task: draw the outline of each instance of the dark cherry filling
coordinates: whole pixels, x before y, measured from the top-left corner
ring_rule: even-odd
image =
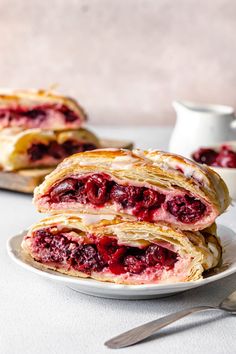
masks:
[[[34,162],[40,160],[45,157],[48,156],[52,157],[56,159],[62,159],[77,152],[82,152],[84,151],[96,149],[96,146],[90,143],[91,144],[85,143],[79,143],[75,141],[71,140],[68,140],[61,144],[57,143],[59,142],[53,141],[48,144],[41,144],[43,143],[33,144],[27,151],[30,161]]]
[[[189,195],[185,195],[183,196],[177,196],[175,197],[171,200],[167,202],[167,210],[173,215],[180,221],[184,223],[191,223],[195,221],[198,221],[204,213],[206,209],[206,206],[199,200],[193,197],[187,196]]]
[[[117,240],[113,237],[109,237],[105,236],[100,238],[90,237],[92,243],[86,244],[80,244],[74,241],[69,240],[63,233],[52,233],[49,229],[40,230],[36,231],[32,246],[37,255],[37,259],[45,263],[60,263],[69,266],[76,270],[89,274],[93,271],[101,272],[105,268],[109,269],[112,273],[117,275],[125,273],[140,274],[148,267],[155,267],[155,269],[173,269],[174,265],[177,260],[177,254],[158,245],[154,244],[141,248],[118,245]]]
[[[65,122],[71,123],[81,119],[76,114],[65,105],[55,104],[46,104],[42,105],[36,106],[34,108],[30,109],[22,107],[6,108],[0,108],[0,119],[7,119],[9,127],[12,121],[19,121],[23,118],[32,121],[36,121],[40,123],[46,120],[51,111],[61,113],[64,117]]]
[[[201,148],[195,152],[193,153],[192,157],[195,161],[200,163],[204,163],[210,166],[220,167],[235,168],[236,168],[236,152],[233,151],[230,146],[224,145],[222,145],[219,150],[218,152],[212,149],[208,148]]]
[[[92,175],[92,176],[88,178],[85,184],[84,193],[86,193],[86,195],[90,203],[97,205],[103,204],[107,201],[108,197],[108,193],[107,193],[109,181],[108,180],[103,178],[103,176],[99,175]]]
[[[86,204],[89,203],[96,207],[102,207],[108,202],[118,203],[124,210],[130,208],[131,208],[131,213],[136,216],[138,220],[153,222],[155,218],[155,214],[164,203],[164,208],[173,215],[180,221],[184,223],[190,223],[198,220],[202,217],[206,210],[206,206],[199,200],[189,195],[180,196],[176,196],[166,202],[166,196],[152,189],[144,187],[128,186],[120,185],[112,180],[109,176],[103,173],[99,173],[83,178],[68,178],[63,180],[53,187],[49,193],[50,202],[54,203],[67,202],[78,202],[82,204]]]

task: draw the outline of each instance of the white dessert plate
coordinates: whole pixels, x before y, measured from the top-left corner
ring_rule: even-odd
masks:
[[[43,277],[55,282],[59,282],[72,289],[79,292],[95,296],[107,298],[136,300],[139,299],[145,299],[169,296],[176,293],[192,289],[210,283],[228,276],[236,272],[236,236],[233,230],[219,224],[218,231],[223,247],[223,261],[220,267],[211,271],[205,275],[203,279],[197,281],[165,284],[126,285],[115,284],[106,282],[101,282],[91,279],[78,278],[61,274],[55,271],[42,269],[40,264],[26,257],[21,249],[21,243],[25,232],[22,233],[9,239],[7,246],[8,253],[12,260],[22,267]]]

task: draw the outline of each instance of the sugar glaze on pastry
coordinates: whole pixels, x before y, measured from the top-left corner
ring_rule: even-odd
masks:
[[[108,220],[100,216],[96,216],[98,220],[93,219],[91,224],[86,222],[77,215],[66,213],[62,215],[54,215],[42,220],[30,228],[22,243],[22,248],[26,254],[41,264],[44,268],[79,277],[90,277],[97,280],[125,284],[152,284],[190,281],[200,279],[204,271],[216,266],[221,258],[221,247],[215,235],[215,224],[207,230],[200,232],[181,231],[162,224],[153,224],[145,222],[129,221],[116,217]]]
[[[73,155],[63,161],[45,180],[35,191],[34,201],[39,211],[44,212],[56,213],[65,211],[99,214],[116,214],[134,220],[153,222],[164,222],[179,228],[189,230],[196,230],[203,229],[211,225],[220,214],[228,207],[230,200],[227,187],[224,182],[218,174],[206,166],[201,166],[194,162],[180,156],[155,150],[144,151],[140,150],[131,151],[120,149],[100,149]]]

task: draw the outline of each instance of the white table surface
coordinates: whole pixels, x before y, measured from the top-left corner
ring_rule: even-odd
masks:
[[[11,236],[26,228],[42,216],[36,213],[32,205],[30,196],[0,190],[0,228],[1,232],[0,249],[0,354],[81,354],[112,353],[111,349],[104,347],[103,342],[111,337],[142,323],[183,308],[203,304],[216,304],[229,293],[236,288],[236,274],[212,284],[183,293],[162,299],[139,301],[110,300],[80,294],[62,286],[44,279],[19,267],[10,260],[6,252],[6,241]],[[129,348],[113,351],[119,353],[172,353],[231,354],[236,353],[236,317],[225,315],[219,312],[206,312],[183,319],[177,324],[162,330],[157,339],[140,344]],[[129,128],[111,127],[94,127],[100,136],[135,140],[137,146],[144,148],[148,147],[166,149],[170,133],[170,128],[148,127],[135,127]],[[232,206],[228,212],[219,218],[219,222],[236,230],[236,210]]]

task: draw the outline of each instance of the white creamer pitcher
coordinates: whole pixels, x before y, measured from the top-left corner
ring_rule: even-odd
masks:
[[[236,122],[233,108],[229,106],[217,105],[204,105],[191,102],[186,102],[174,101],[173,105],[177,115],[176,125],[175,126],[169,144],[169,151],[175,153],[188,157],[190,157],[193,151],[197,150],[200,147],[209,146],[227,141],[228,140],[236,140],[236,132],[232,129],[236,128]]]

